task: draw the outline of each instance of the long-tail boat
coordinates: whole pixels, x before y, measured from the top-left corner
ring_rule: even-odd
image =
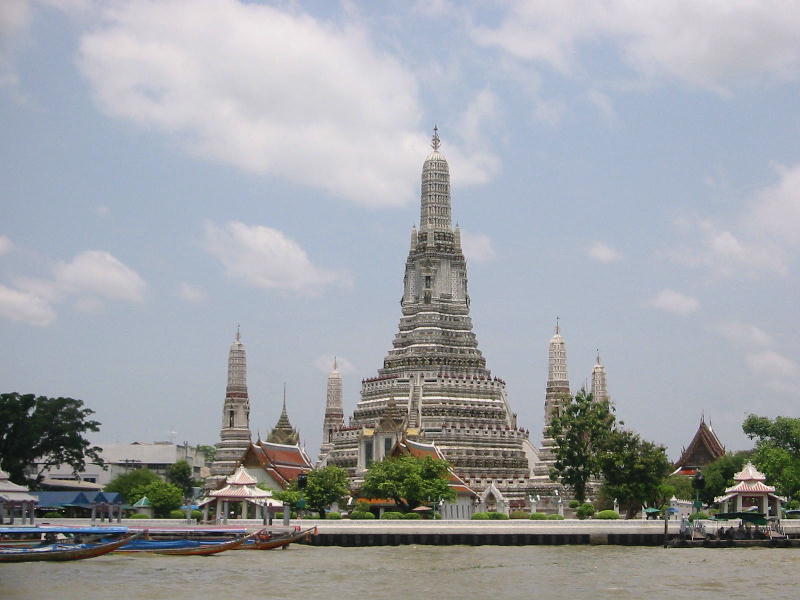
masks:
[[[81,544],[57,543],[31,548],[6,548],[0,549],[0,563],[46,561],[70,561],[91,558],[110,553],[138,537],[141,533],[131,533],[117,540],[106,542]]]
[[[310,538],[312,535],[316,535],[316,527],[312,527],[301,531],[293,532],[288,532],[282,535],[271,537],[265,537],[262,532],[262,536],[257,536],[250,542],[238,547],[239,550],[269,550],[288,546],[290,544],[301,540]]]
[[[137,540],[119,549],[118,552],[146,552],[164,555],[183,556],[203,556],[215,554],[230,550],[235,549],[265,533],[265,528],[250,534],[246,534],[227,541],[205,542],[187,539],[167,540],[153,540],[149,539]]]

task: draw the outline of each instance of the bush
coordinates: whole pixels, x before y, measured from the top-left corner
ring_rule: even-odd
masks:
[[[471,519],[474,520],[489,520],[490,518],[489,513],[487,512],[477,512],[472,515]]]
[[[488,513],[490,519],[493,520],[507,520],[509,519],[509,515],[507,514],[494,511]]]
[[[134,519],[147,519],[151,518],[147,515],[142,513],[136,513],[131,515],[127,518]]]
[[[565,516],[558,514],[551,514],[547,516],[547,520],[564,520]]]
[[[276,513],[275,514],[274,519],[281,520],[283,519],[284,512],[278,512]],[[293,510],[290,514],[290,518],[292,519],[296,519],[298,514],[294,511]]]
[[[580,519],[585,519],[591,517],[595,512],[595,507],[590,503],[585,503],[576,508],[576,516]]]
[[[595,519],[606,520],[613,520],[620,519],[620,514],[613,510],[604,510],[597,512],[594,516]]]
[[[402,514],[401,518],[403,519],[412,520],[417,520],[422,518],[420,514],[417,512],[410,512],[408,513]]]
[[[577,509],[581,504],[578,500],[574,499],[569,503],[569,508],[573,509]]]
[[[545,520],[549,517],[544,513],[539,512],[535,512],[531,514],[529,518],[532,520]]]
[[[60,518],[64,515],[56,511],[48,511],[41,516],[41,518]]]
[[[204,513],[200,510],[192,510],[191,513],[191,518],[198,520],[198,521],[202,519]]]
[[[403,513],[396,511],[388,511],[384,512],[380,518],[386,520],[398,520],[403,518]]]
[[[185,519],[186,515],[185,511],[178,509],[174,509],[169,512],[169,518],[174,519]]]
[[[368,520],[375,519],[375,515],[373,513],[366,511],[353,511],[350,515],[350,520]]]
[[[512,511],[509,516],[510,516],[510,519],[528,519],[530,514],[525,511]]]
[[[371,505],[367,502],[363,501],[360,501],[356,502],[355,506],[352,512],[369,512],[370,506]]]
[[[698,520],[709,519],[709,514],[703,511],[699,511],[689,515],[688,520],[691,522]]]
[[[329,512],[327,513],[326,514],[326,520],[338,520],[342,519],[341,513],[337,512]]]

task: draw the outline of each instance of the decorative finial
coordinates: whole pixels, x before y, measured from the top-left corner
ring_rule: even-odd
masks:
[[[599,349],[600,348],[596,349],[597,354],[596,359],[597,364],[600,365],[601,363],[600,355],[599,353]]]
[[[440,139],[438,135],[438,128],[435,124],[434,129],[434,133],[432,138],[432,142],[431,144],[434,151],[438,150],[438,149],[440,145]]]
[[[335,355],[334,358],[333,370],[338,370],[337,363],[337,358]]]
[[[237,323],[236,338],[236,342],[240,341],[240,325],[241,324]]]
[[[283,387],[283,412],[286,413],[286,382],[284,382]]]
[[[558,315],[556,318],[556,322],[555,333],[558,334],[560,333],[560,329],[559,324],[560,318]]]

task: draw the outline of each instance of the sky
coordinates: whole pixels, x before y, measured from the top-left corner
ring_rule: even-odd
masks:
[[[573,392],[587,381],[599,349],[618,418],[677,457],[705,416],[729,451],[752,447],[740,428],[746,414],[799,416],[800,357],[800,1],[549,1],[241,2],[234,0],[3,0],[0,8],[0,391],[81,398],[102,424],[93,442],[174,441],[217,443],[226,381],[227,353],[238,323],[247,348],[252,434],[265,436],[279,416],[285,382],[288,414],[313,457],[320,443],[327,374],[336,355],[343,375],[346,415],[358,402],[361,379],[375,376],[398,328],[404,267],[412,225],[418,221],[420,174],[435,124],[451,169],[453,218],[462,228],[475,330],[488,367],[508,384],[509,402],[536,445],[541,441],[548,341],[559,316]]]

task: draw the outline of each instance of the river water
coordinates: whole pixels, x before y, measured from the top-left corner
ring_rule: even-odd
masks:
[[[257,598],[389,600],[411,598],[438,600],[461,599],[628,599],[711,599],[724,598],[797,599],[800,568],[800,549],[668,549],[648,547],[599,546],[412,546],[349,548],[293,546],[286,550],[264,551],[232,551],[210,557],[176,557],[149,555],[111,555],[69,563],[33,563],[0,565],[0,597],[4,599],[108,600],[112,598],[160,600]]]

